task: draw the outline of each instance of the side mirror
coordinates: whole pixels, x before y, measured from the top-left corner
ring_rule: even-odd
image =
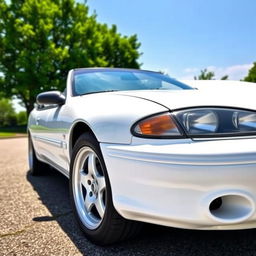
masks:
[[[65,96],[59,91],[47,91],[49,92],[45,92],[41,93],[38,95],[36,100],[38,104],[42,105],[46,104],[47,105],[57,104],[58,105],[63,105],[65,102]]]

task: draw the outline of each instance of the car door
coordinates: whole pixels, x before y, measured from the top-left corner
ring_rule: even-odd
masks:
[[[53,166],[60,170],[61,169],[64,173],[68,168],[68,162],[64,154],[64,150],[66,147],[65,136],[66,133],[65,122],[62,121],[61,114],[66,105],[49,105],[47,106],[43,106],[38,108],[35,115],[35,123],[32,128],[32,135],[34,139],[35,148],[41,159],[48,162]]]
[[[47,132],[47,122],[48,110],[47,106],[37,105],[32,114],[30,118],[30,125],[29,130],[30,128],[30,133],[33,139],[33,144],[38,157],[42,158],[43,159],[44,157],[46,148],[44,147],[46,146],[44,141],[46,130]]]
[[[49,109],[47,117],[47,130],[49,131],[47,134],[48,145],[47,148],[49,160],[54,160],[53,166],[54,165],[58,165],[55,167],[60,168],[65,170],[61,170],[65,172],[68,170],[68,160],[66,155],[65,152],[67,149],[67,144],[66,139],[68,132],[68,126],[66,121],[65,112],[66,105],[63,105],[56,108]]]

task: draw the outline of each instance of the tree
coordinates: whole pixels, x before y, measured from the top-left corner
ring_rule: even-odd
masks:
[[[0,126],[15,125],[17,124],[17,121],[15,112],[11,102],[11,100],[5,98],[1,98],[0,101]]]
[[[228,75],[224,75],[224,76],[219,79],[221,80],[228,80]]]
[[[197,76],[199,77],[194,76],[194,80],[212,80],[214,77],[214,73],[210,71],[209,71],[206,69],[200,71],[202,72]]]
[[[254,62],[253,67],[249,70],[248,74],[244,79],[244,81],[251,82],[252,82],[256,83],[256,62]]]
[[[137,35],[127,36],[123,36],[117,32],[117,26],[108,27],[106,24],[101,24],[97,22],[96,14],[89,15],[87,3],[78,3],[74,0],[12,0],[10,1],[0,0],[0,74],[3,73],[3,77],[0,77],[0,91],[4,91],[7,97],[14,95],[21,99],[28,113],[32,110],[36,95],[43,91],[55,89],[63,90],[65,86],[65,82],[68,70],[77,67],[92,67],[96,66],[109,67],[116,67],[139,68],[138,59],[140,55],[138,51],[140,44],[137,39]]]
[[[194,76],[194,80],[215,80],[214,76],[215,78],[215,76],[214,72],[210,71],[209,71],[206,69],[200,71],[202,72],[197,76],[199,77]],[[226,75],[220,78],[222,79],[219,80],[226,80],[228,79],[228,75]]]
[[[22,126],[27,125],[27,115],[26,111],[20,111],[20,112],[16,114],[17,120],[17,125],[18,125]]]

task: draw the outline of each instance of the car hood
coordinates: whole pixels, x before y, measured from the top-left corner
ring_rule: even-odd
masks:
[[[230,88],[212,88],[201,90],[192,89],[190,90],[175,90],[169,91],[165,90],[133,91],[128,91],[118,92],[115,94],[123,95],[140,98],[154,102],[164,106],[171,110],[190,107],[207,106],[227,107],[236,108],[242,108],[256,110],[256,88],[248,88],[245,86],[244,88],[240,87]]]

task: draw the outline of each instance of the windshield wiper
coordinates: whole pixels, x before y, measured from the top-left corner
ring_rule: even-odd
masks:
[[[121,91],[119,90],[106,90],[102,91],[90,92],[87,93],[79,94],[79,96],[87,95],[92,94],[101,93],[108,92],[112,92]]]

